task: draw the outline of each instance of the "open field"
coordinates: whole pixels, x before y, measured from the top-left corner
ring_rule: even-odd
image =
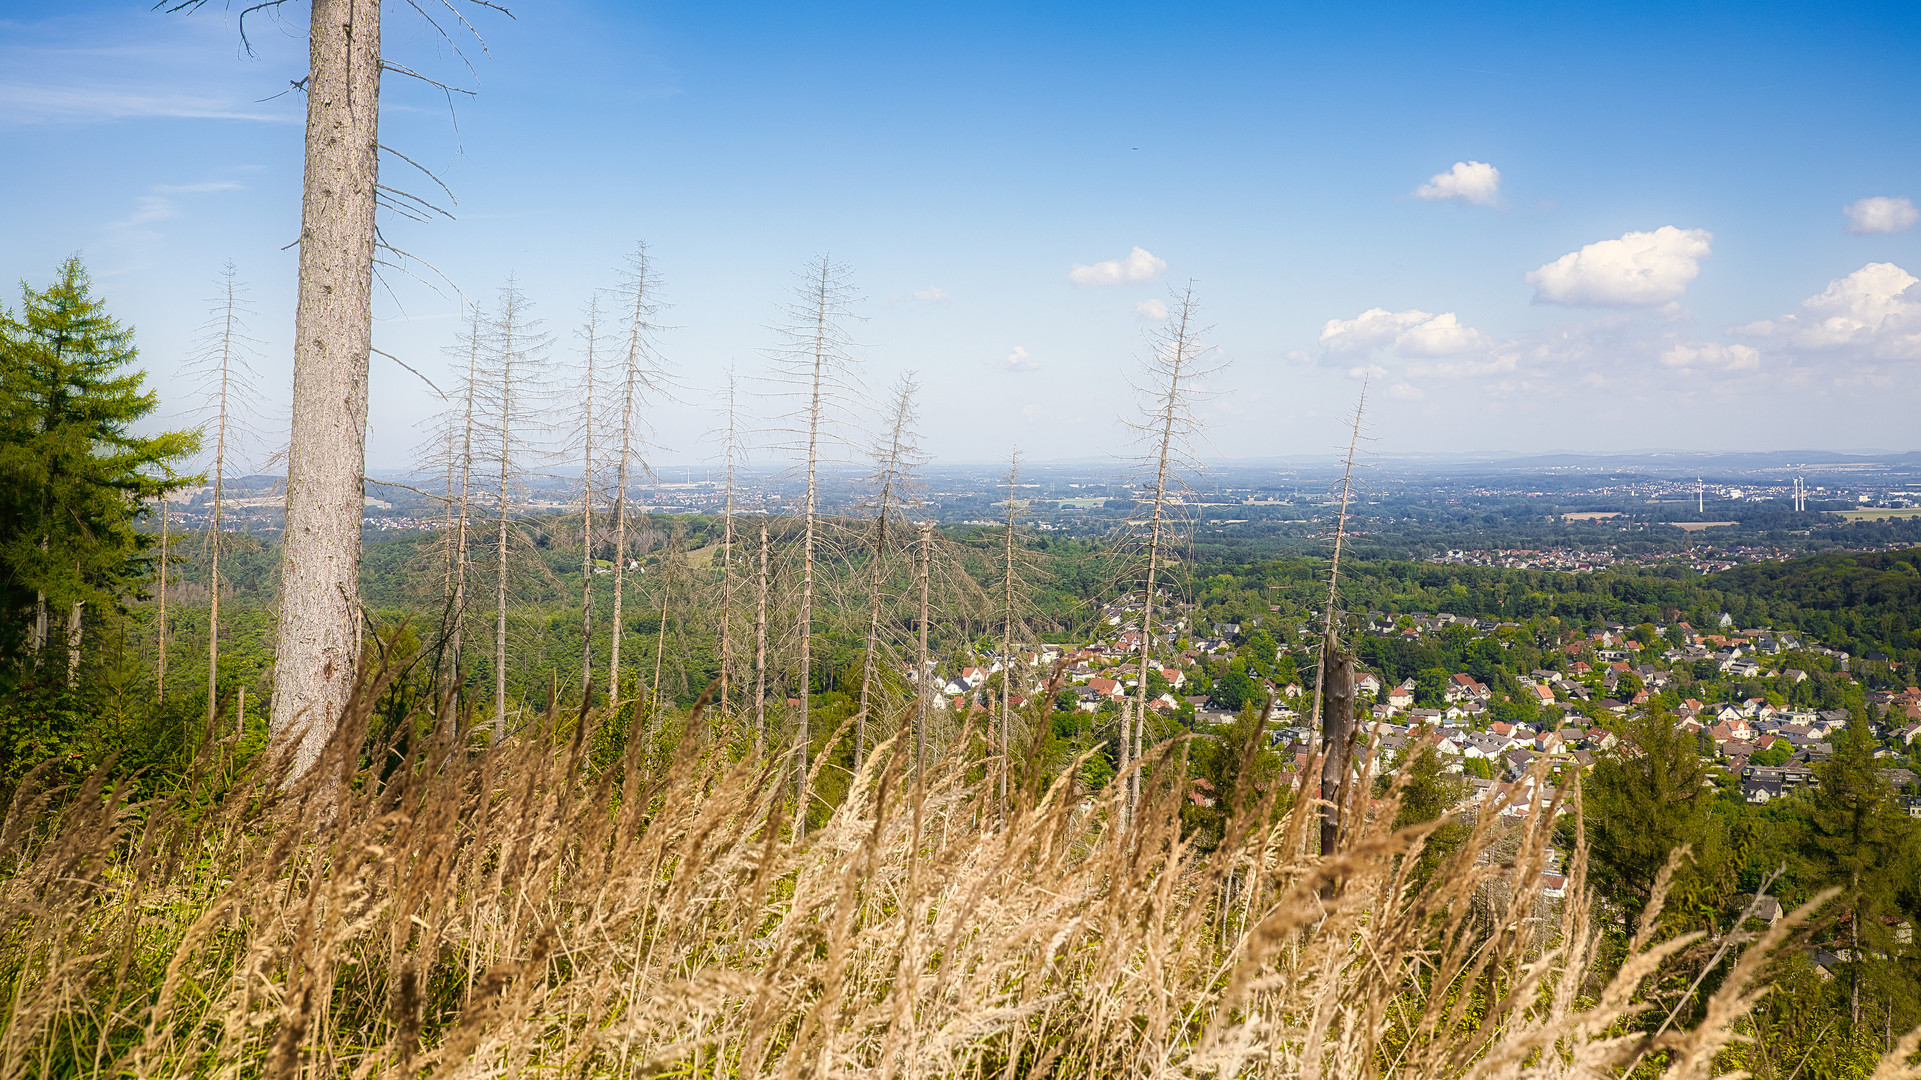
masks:
[[[1829,511],[1849,521],[1899,520],[1921,517],[1921,507],[1907,507],[1905,508],[1873,508],[1844,511]]]

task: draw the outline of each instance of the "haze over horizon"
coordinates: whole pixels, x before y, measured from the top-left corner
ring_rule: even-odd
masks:
[[[539,306],[560,362],[571,358],[581,307],[639,238],[651,243],[672,308],[663,345],[686,389],[654,418],[661,460],[682,468],[713,452],[714,392],[726,364],[757,372],[794,273],[823,251],[850,265],[861,291],[867,384],[878,394],[898,370],[920,372],[927,447],[938,461],[991,462],[1018,444],[1037,463],[1123,453],[1130,373],[1170,288],[1195,280],[1224,370],[1209,382],[1212,461],[1331,454],[1366,373],[1373,378],[1367,424],[1381,455],[1691,452],[1862,445],[1914,450],[1921,312],[1917,122],[1908,77],[1921,23],[1908,8],[1687,10],[1479,5],[1456,10],[1208,9],[983,6],[938,12],[863,5],[714,7],[573,2],[526,6],[481,26],[492,56],[472,56],[480,94],[458,101],[389,75],[383,140],[442,176],[460,199],[452,221],[384,223],[387,235],[483,303],[510,273]],[[169,414],[193,403],[179,370],[227,258],[251,286],[263,387],[285,422],[302,139],[302,27],[252,15],[246,56],[231,9],[170,16],[132,3],[72,2],[59,11],[0,2],[0,131],[18,160],[63,162],[0,177],[8,235],[0,272],[41,287],[65,254],[82,251],[113,314],[132,324]],[[450,286],[389,272],[374,343],[443,385],[457,302]],[[438,398],[414,375],[376,356],[369,469],[404,469]],[[405,12],[393,13],[387,37],[395,57],[448,82],[477,82]],[[432,185],[388,161],[387,181],[427,194]]]

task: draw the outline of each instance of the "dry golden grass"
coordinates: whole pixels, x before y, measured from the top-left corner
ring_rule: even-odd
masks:
[[[1695,1028],[1646,1034],[1644,982],[1693,939],[1635,940],[1615,975],[1600,977],[1581,849],[1572,854],[1568,903],[1539,896],[1558,798],[1517,817],[1481,813],[1469,840],[1420,887],[1409,879],[1429,827],[1390,831],[1393,798],[1369,812],[1332,858],[1309,854],[1319,804],[1277,789],[1238,809],[1218,850],[1202,854],[1182,838],[1176,744],[1149,755],[1145,801],[1123,832],[1114,796],[1076,791],[1070,770],[999,817],[988,770],[952,754],[917,778],[900,739],[881,744],[825,826],[791,843],[781,762],[734,761],[696,713],[671,756],[632,740],[608,768],[592,768],[587,728],[562,717],[484,753],[446,746],[360,763],[367,715],[357,708],[318,770],[287,790],[266,772],[241,777],[215,803],[130,806],[99,777],[61,794],[22,784],[0,830],[0,1080],[32,1076],[567,1076],[1577,1077],[1618,1075],[1632,1063],[1692,1078],[1738,1062],[1737,1030],[1790,923],[1749,945]]]

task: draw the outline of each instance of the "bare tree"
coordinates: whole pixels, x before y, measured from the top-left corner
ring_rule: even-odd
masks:
[[[246,430],[242,416],[258,415],[259,405],[250,359],[257,344],[246,332],[244,320],[250,313],[234,264],[230,260],[223,268],[209,321],[201,328],[196,356],[189,368],[199,376],[214,432],[214,447],[206,469],[212,487],[209,525],[205,540],[209,556],[208,580],[210,599],[207,653],[207,722],[210,728],[218,709],[218,667],[220,624],[221,563],[225,478],[237,438]]]
[[[1002,540],[1001,627],[1000,659],[1002,680],[1000,701],[999,744],[1000,769],[999,788],[1000,817],[1004,825],[1007,810],[1010,739],[1009,734],[1013,719],[1012,699],[1016,688],[1015,635],[1017,597],[1025,592],[1018,585],[1016,566],[1016,528],[1020,502],[1017,498],[1020,455],[1017,449],[1011,456],[1008,474],[1006,504],[1007,510]]]
[[[931,579],[931,556],[933,544],[933,522],[924,520],[920,525],[919,534],[917,572],[919,588],[919,602],[917,622],[918,637],[916,683],[917,695],[915,721],[916,765],[917,782],[923,778],[923,765],[926,754],[926,726],[929,691],[928,684],[931,680],[929,660],[929,630]]]
[[[447,411],[442,433],[446,454],[444,469],[446,517],[442,641],[443,710],[452,718],[465,680],[461,661],[471,561],[470,540],[478,415],[483,393],[481,358],[486,342],[486,317],[477,304],[467,304],[467,324],[456,347],[456,356],[464,354],[465,364],[458,401]]]
[[[864,759],[877,655],[881,647],[881,618],[884,601],[883,585],[889,558],[889,530],[902,499],[913,480],[912,472],[923,460],[914,429],[917,418],[916,399],[919,387],[912,372],[901,374],[892,389],[886,423],[887,435],[873,449],[875,467],[870,479],[875,490],[873,534],[870,549],[868,591],[870,603],[856,720],[854,767],[858,771]]]
[[[659,328],[655,322],[660,309],[657,277],[646,243],[637,243],[625,269],[619,295],[628,314],[627,332],[623,359],[620,449],[616,472],[614,503],[614,569],[608,685],[610,703],[618,700],[620,691],[621,645],[624,634],[623,611],[627,557],[627,499],[634,466],[646,469],[645,463],[636,460],[643,430],[640,412],[644,395],[660,393],[664,386],[664,368],[653,340]]]
[[[720,593],[719,700],[720,710],[724,716],[731,700],[729,695],[733,653],[731,618],[735,591],[733,555],[735,541],[736,473],[742,454],[741,434],[738,422],[738,387],[736,375],[729,368],[725,390],[726,420],[722,445],[725,479]]]
[[[810,752],[811,666],[817,544],[820,531],[818,476],[820,464],[844,443],[850,400],[855,395],[853,342],[848,329],[855,317],[851,307],[856,299],[848,268],[823,255],[810,264],[794,291],[778,332],[781,340],[771,354],[776,366],[774,378],[796,404],[786,417],[792,448],[800,457],[805,477],[802,583],[798,614],[799,656],[795,778],[797,805],[795,837],[804,835],[808,804],[807,781]]]
[[[163,704],[169,639],[167,621],[168,583],[168,569],[171,553],[171,541],[169,519],[168,493],[162,493],[160,500],[161,538],[156,561],[158,580],[158,596],[157,639],[158,645],[156,679],[156,704]]]
[[[1130,425],[1144,449],[1150,477],[1145,492],[1149,508],[1146,524],[1140,656],[1131,718],[1123,714],[1121,770],[1142,756],[1146,716],[1148,673],[1156,655],[1155,607],[1169,541],[1177,524],[1170,500],[1179,493],[1182,469],[1191,464],[1192,447],[1202,428],[1194,409],[1199,381],[1216,370],[1201,367],[1207,348],[1199,339],[1207,331],[1198,324],[1198,306],[1193,281],[1173,294],[1174,303],[1168,319],[1148,336],[1149,347],[1135,391],[1141,399],[1141,418]],[[1128,812],[1139,799],[1141,782],[1138,767],[1129,780]]]
[[[539,320],[531,315],[531,304],[511,278],[499,293],[496,313],[490,325],[481,381],[486,391],[488,434],[498,449],[489,465],[495,472],[495,612],[494,655],[495,694],[492,733],[496,742],[506,733],[507,699],[509,577],[514,543],[519,539],[515,512],[517,488],[523,479],[521,459],[525,449],[526,428],[540,412],[537,397],[530,388],[541,384],[538,374],[548,344]]]
[[[1354,656],[1340,643],[1341,616],[1338,585],[1352,494],[1355,458],[1358,447],[1368,385],[1364,379],[1352,422],[1341,489],[1341,499],[1330,569],[1325,622],[1310,727],[1318,733],[1322,758],[1320,784],[1323,804],[1320,836],[1322,853],[1331,854],[1338,845],[1350,768],[1349,753],[1354,732]]]
[[[758,572],[757,577],[754,730],[754,754],[758,760],[765,752],[765,718],[767,651],[767,614],[769,583],[769,532],[764,523],[759,530]]]
[[[685,524],[676,518],[672,524],[670,538],[656,567],[661,597],[653,676],[648,688],[649,704],[649,732],[657,731],[660,705],[666,634],[674,586],[681,575],[685,530]]]
[[[581,490],[582,506],[582,598],[581,631],[582,648],[581,669],[584,704],[591,708],[593,696],[592,671],[593,532],[594,456],[597,434],[594,406],[596,353],[600,335],[599,299],[597,295],[589,298],[586,323],[581,331],[583,350],[580,384],[581,409],[578,435],[582,454]]]
[[[312,0],[305,157],[294,345],[294,380],[271,728],[274,744],[291,748],[295,776],[313,766],[349,698],[357,672],[361,632],[358,596],[364,460],[378,192],[378,121],[381,72],[381,5],[347,0]]]
[[[372,351],[372,291],[380,251],[405,261],[412,258],[381,240],[375,214],[382,205],[412,219],[447,210],[378,181],[381,150],[415,164],[378,141],[382,73],[390,71],[419,80],[449,95],[465,92],[391,61],[382,54],[382,4],[347,0],[311,0],[307,75],[291,85],[306,94],[305,152],[294,347],[294,386],[270,732],[272,745],[290,753],[291,778],[312,767],[348,701],[356,677],[362,628],[358,593],[369,360]],[[464,62],[459,46],[418,4],[412,7]],[[244,43],[247,14],[279,7],[286,0],[265,0],[242,10],[239,22]],[[198,10],[206,0],[161,0],[170,12]],[[505,13],[493,0],[474,0],[475,4]],[[466,32],[475,28],[455,13]]]

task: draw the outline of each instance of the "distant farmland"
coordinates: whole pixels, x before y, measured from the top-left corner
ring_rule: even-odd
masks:
[[[1840,511],[1829,511],[1851,521],[1903,519],[1917,517],[1921,517],[1921,507],[1908,507],[1906,508],[1874,508]]]

